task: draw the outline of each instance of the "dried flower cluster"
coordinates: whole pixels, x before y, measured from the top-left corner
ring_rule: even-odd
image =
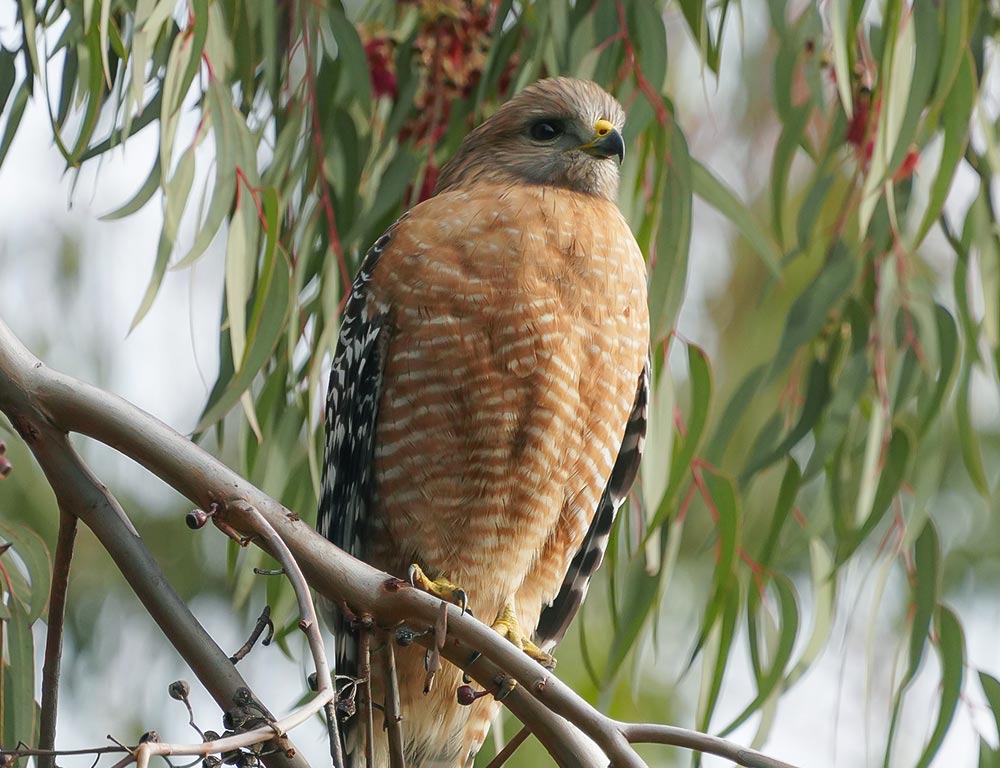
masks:
[[[362,29],[374,97],[394,100],[398,98],[400,74],[396,67],[407,65],[420,77],[411,117],[400,130],[399,139],[428,150],[428,159],[417,200],[423,200],[433,194],[439,170],[432,152],[447,130],[453,104],[469,99],[479,85],[493,40],[491,32],[495,27],[498,3],[491,0],[409,0],[400,6],[418,5],[420,24],[407,62],[397,59],[400,42],[381,30]],[[506,96],[518,64],[516,53],[504,64],[494,96],[500,101]]]

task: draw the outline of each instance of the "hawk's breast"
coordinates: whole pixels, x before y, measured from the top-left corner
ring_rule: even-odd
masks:
[[[444,193],[419,205],[399,227],[379,264],[378,301],[390,304],[392,323],[376,436],[373,563],[400,574],[411,561],[420,562],[433,577],[445,576],[467,590],[479,616],[491,622],[503,602],[517,594],[523,627],[534,628],[543,601],[552,599],[585,532],[612,469],[649,344],[644,263],[626,223],[613,203],[586,195],[543,187],[511,188],[487,186]]]

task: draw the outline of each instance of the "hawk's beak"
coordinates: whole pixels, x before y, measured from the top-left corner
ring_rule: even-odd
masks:
[[[594,125],[595,137],[589,142],[577,148],[597,157],[606,158],[617,156],[620,162],[624,161],[625,149],[624,141],[619,131],[607,120],[601,119]]]

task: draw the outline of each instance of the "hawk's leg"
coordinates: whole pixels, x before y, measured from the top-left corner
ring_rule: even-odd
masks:
[[[493,625],[492,628],[532,658],[548,669],[554,669],[556,665],[556,659],[541,649],[525,635],[520,627],[516,614],[513,600],[509,600],[504,606]]]
[[[432,580],[427,576],[419,565],[415,563],[410,565],[408,572],[408,577],[411,585],[450,603],[457,605],[462,611],[471,613],[468,604],[468,599],[466,591],[444,578]]]

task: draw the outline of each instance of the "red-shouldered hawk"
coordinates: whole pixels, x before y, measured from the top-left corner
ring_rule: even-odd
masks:
[[[649,339],[644,260],[616,203],[624,113],[618,102],[593,82],[557,77],[527,87],[467,136],[454,158],[442,170],[435,195],[404,214],[371,248],[351,289],[330,380],[325,464],[318,529],[348,552],[449,600],[465,593],[478,618],[490,623],[543,662],[571,621],[603,556],[612,522],[636,475],[646,426]],[[410,768],[449,768],[471,765],[498,705],[486,697],[465,708],[455,701],[462,672],[447,664],[426,696],[423,648],[401,648],[397,657],[406,763]],[[356,651],[343,620],[335,618],[339,674],[353,674]],[[359,727],[347,721],[348,750],[360,764]],[[377,766],[389,765],[385,744],[375,744]],[[382,702],[381,680],[373,673],[374,702]]]

